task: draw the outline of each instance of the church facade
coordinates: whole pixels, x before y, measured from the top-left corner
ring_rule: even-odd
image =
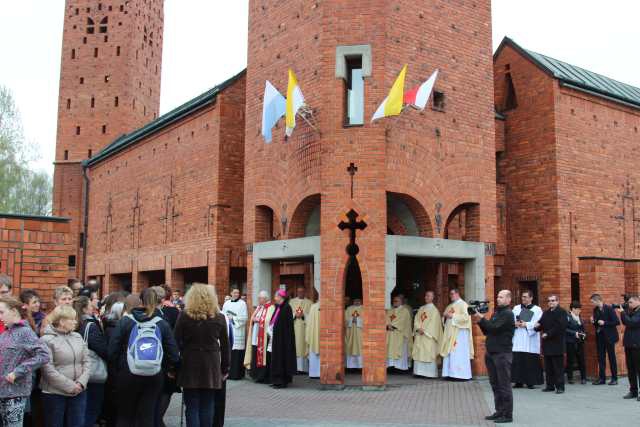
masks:
[[[321,301],[320,331],[321,383],[339,387],[344,381],[344,297],[362,297],[366,309],[363,331],[363,385],[377,387],[386,384],[385,313],[392,293],[403,293],[416,308],[427,290],[435,290],[440,309],[444,308],[449,288],[460,288],[466,300],[492,300],[497,289],[532,289],[541,302],[554,292],[566,307],[573,298],[585,303],[596,290],[613,302],[624,292],[639,293],[638,234],[634,212],[639,177],[636,171],[640,121],[640,90],[522,48],[507,38],[492,56],[490,1],[336,1],[249,1],[247,69],[166,114],[158,116],[163,20],[163,0],[102,1],[66,0],[54,189],[54,215],[69,217],[75,267],[69,274],[100,279],[105,292],[121,289],[137,291],[151,284],[166,283],[178,289],[196,281],[215,284],[220,296],[239,285],[252,303],[259,291],[303,285]],[[288,67],[295,71],[312,115],[299,123],[291,137],[285,138],[283,122],[273,129],[273,142],[266,144],[261,134],[262,98],[266,79],[285,93]],[[404,64],[408,64],[407,89],[423,81],[436,69],[441,70],[429,105],[424,111],[408,109],[399,116],[368,122]],[[483,340],[476,330],[474,372],[483,373]]]

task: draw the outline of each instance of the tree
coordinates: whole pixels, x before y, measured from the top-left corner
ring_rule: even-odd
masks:
[[[8,89],[0,85],[0,212],[36,215],[49,215],[51,210],[52,179],[45,171],[33,171],[29,169],[28,163],[36,158],[34,147],[25,140],[20,116],[11,93]]]

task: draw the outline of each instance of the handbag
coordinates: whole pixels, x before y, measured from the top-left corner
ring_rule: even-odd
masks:
[[[89,383],[94,383],[103,384],[106,382],[108,375],[106,362],[94,351],[88,348],[88,356],[91,363]],[[94,322],[89,322],[86,327],[84,333],[84,341],[88,344],[88,336],[89,330],[93,323]]]

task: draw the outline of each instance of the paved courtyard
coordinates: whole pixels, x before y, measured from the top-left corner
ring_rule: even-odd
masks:
[[[465,382],[415,379],[405,375],[389,375],[389,384],[385,391],[363,391],[356,385],[360,376],[350,375],[347,379],[347,387],[341,391],[321,390],[318,382],[297,376],[292,387],[282,390],[275,390],[265,385],[255,384],[247,380],[228,382],[226,419],[225,426],[234,427],[252,427],[278,425],[290,427],[321,427],[336,426],[345,427],[380,426],[485,426],[494,424],[484,420],[484,416],[492,412],[493,399],[488,380],[482,379]],[[635,425],[640,415],[640,402],[620,399],[628,391],[628,383],[624,380],[617,386],[567,385],[567,392],[563,395],[541,392],[539,388],[535,390],[514,390],[514,426],[565,426],[569,425],[592,426]],[[180,395],[176,395],[166,418],[167,426],[180,427]]]

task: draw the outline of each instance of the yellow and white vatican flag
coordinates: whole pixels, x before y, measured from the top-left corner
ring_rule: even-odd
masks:
[[[288,86],[286,100],[286,125],[285,132],[287,136],[291,136],[296,125],[296,115],[298,111],[305,103],[304,97],[301,90],[296,77],[293,71],[289,68],[288,75]]]
[[[402,110],[404,94],[404,82],[407,69],[407,64],[402,69],[395,81],[388,95],[378,108],[372,117],[371,122],[384,117],[388,117],[400,114]]]

